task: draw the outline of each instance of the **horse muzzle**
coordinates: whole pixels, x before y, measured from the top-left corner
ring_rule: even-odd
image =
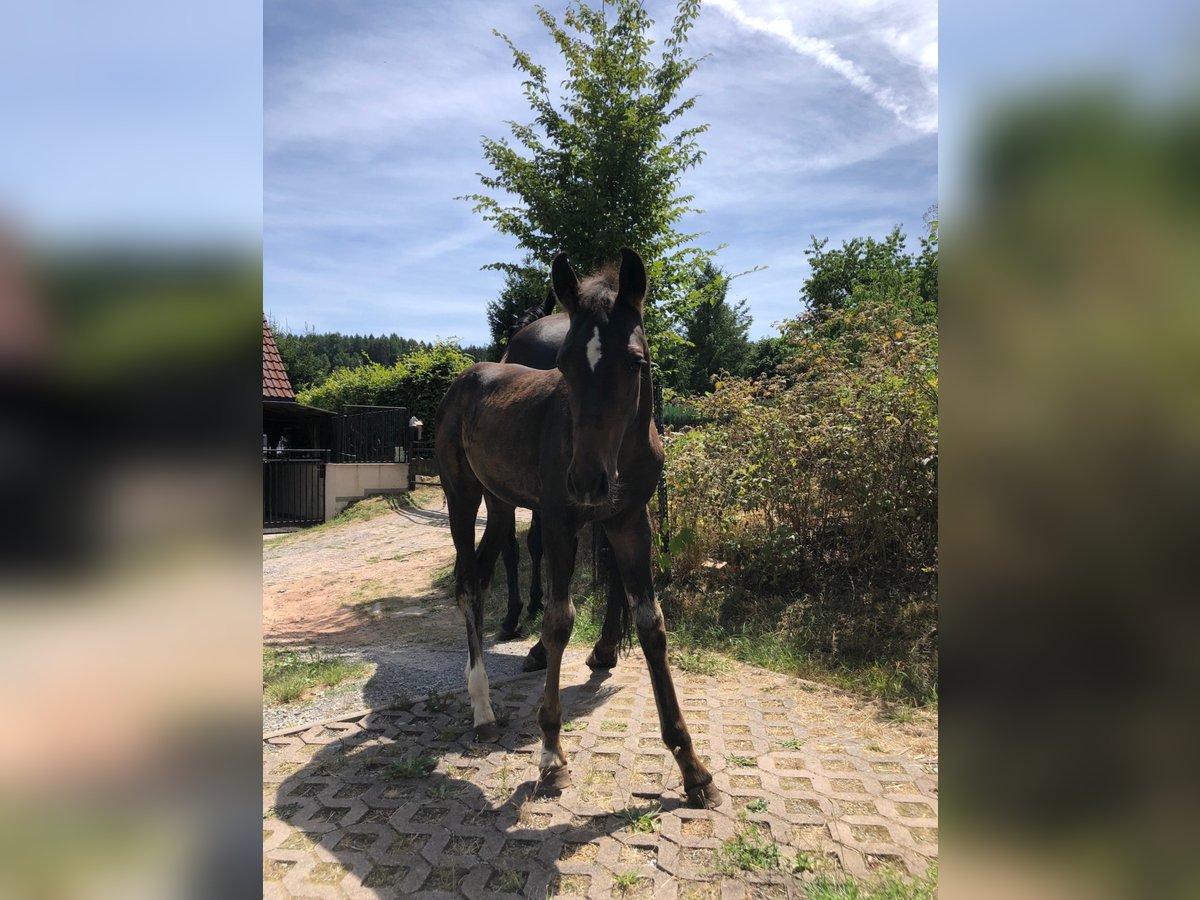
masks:
[[[609,499],[610,481],[608,475],[603,469],[598,469],[589,474],[583,474],[573,466],[568,469],[567,478],[567,485],[569,497],[575,502],[584,506],[596,506],[604,504]]]

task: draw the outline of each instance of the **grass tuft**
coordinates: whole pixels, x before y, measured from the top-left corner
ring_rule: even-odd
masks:
[[[333,687],[345,681],[363,677],[371,671],[371,665],[322,654],[316,651],[298,651],[263,648],[263,692],[265,702],[270,705],[283,705],[302,700],[318,687]]]
[[[722,874],[733,875],[740,871],[758,871],[773,872],[781,869],[780,847],[778,843],[768,838],[757,825],[746,824],[744,812],[740,817],[742,823],[734,837],[725,841],[717,848],[716,857],[717,868]]]
[[[384,777],[391,779],[420,778],[428,776],[436,768],[437,760],[428,756],[420,755],[415,757],[404,759],[390,764],[383,769],[382,773]]]
[[[653,833],[658,831],[660,827],[661,805],[653,804],[639,807],[627,807],[619,811],[618,815],[622,819],[629,830],[635,833]]]

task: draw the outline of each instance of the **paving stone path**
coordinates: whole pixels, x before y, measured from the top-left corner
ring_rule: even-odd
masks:
[[[264,738],[264,897],[663,897],[804,897],[804,885],[819,873],[869,879],[885,867],[918,877],[938,855],[938,773],[932,734],[885,720],[872,704],[835,690],[736,663],[715,675],[674,672],[693,738],[726,799],[716,810],[691,809],[683,803],[679,773],[663,743],[644,661],[636,651],[609,673],[594,673],[582,663],[587,650],[570,648],[563,666],[564,747],[570,756],[571,783],[556,796],[537,796],[535,712],[544,679],[539,673],[493,684],[493,702],[502,720],[502,739],[497,745],[473,745],[466,691]],[[743,871],[729,849],[739,847],[768,869]]]

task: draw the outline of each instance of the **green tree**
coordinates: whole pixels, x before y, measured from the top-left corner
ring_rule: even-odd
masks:
[[[915,256],[905,252],[907,238],[898,225],[881,241],[870,238],[857,238],[844,242],[839,249],[825,249],[829,239],[814,239],[806,253],[812,272],[800,291],[802,300],[817,318],[827,318],[831,313],[847,307],[857,286],[870,288],[912,304],[914,315],[918,321],[937,319],[937,213],[932,210],[925,215],[929,233],[921,240],[922,252]]]
[[[741,374],[751,347],[747,335],[751,320],[744,299],[732,305],[727,300],[729,276],[709,260],[695,281],[694,291],[705,299],[685,314],[683,325],[688,345],[680,351],[675,383],[676,389],[691,394],[710,392],[712,388],[712,376],[722,371]]]
[[[560,22],[542,7],[536,13],[553,38],[568,70],[558,102],[552,98],[547,69],[500,32],[494,32],[510,47],[515,67],[525,75],[524,92],[535,118],[529,124],[507,121],[513,140],[483,138],[484,157],[495,173],[479,175],[486,192],[468,196],[476,212],[545,267],[559,251],[565,252],[575,267],[585,273],[613,258],[623,244],[637,249],[647,263],[653,287],[647,309],[647,330],[656,359],[668,357],[660,351],[681,340],[672,330],[697,299],[691,288],[697,271],[714,253],[691,246],[697,236],[676,230],[683,215],[695,211],[692,196],[677,193],[680,177],[704,158],[696,140],[708,125],[694,125],[670,134],[677,119],[694,106],[695,97],[680,99],[681,86],[699,63],[684,53],[687,36],[699,13],[700,0],[679,0],[674,21],[657,60],[653,59],[649,30],[653,23],[640,0],[614,0],[597,9],[583,3],[569,5]],[[489,267],[518,274],[523,266],[496,262]]]
[[[793,354],[795,349],[782,334],[761,338],[750,345],[741,373],[748,378],[757,378],[774,375],[779,366]]]
[[[546,268],[538,265],[535,257],[528,253],[521,266],[508,268],[505,272],[505,285],[497,299],[489,303],[487,311],[487,321],[492,340],[492,346],[489,351],[489,357],[497,361],[503,353],[511,333],[521,319],[532,307],[543,305],[549,285],[549,274]]]

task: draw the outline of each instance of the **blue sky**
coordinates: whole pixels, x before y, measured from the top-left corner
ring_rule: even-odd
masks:
[[[479,190],[480,136],[503,137],[506,119],[531,119],[506,47],[490,31],[495,27],[549,68],[553,85],[559,59],[531,4],[449,0],[440,4],[383,2],[343,4],[271,0],[264,7],[264,157],[263,180],[264,308],[288,328],[400,334],[423,339],[454,336],[466,343],[487,343],[485,307],[497,294],[503,279],[481,265],[520,258],[511,238],[496,233],[454,197]],[[682,183],[705,213],[682,224],[706,246],[725,244],[718,261],[730,272],[768,267],[733,283],[731,297],[748,299],[754,337],[773,333],[773,323],[799,312],[798,292],[808,270],[803,252],[813,234],[838,242],[857,235],[881,235],[901,223],[915,248],[923,212],[937,201],[937,6],[927,0],[858,0],[823,5],[765,0],[708,0],[689,41],[692,55],[709,55],[684,87],[699,98],[689,123],[711,124],[701,141],[708,157]],[[661,37],[674,15],[673,3],[647,2]],[[566,4],[548,1],[546,8],[559,16]]]

